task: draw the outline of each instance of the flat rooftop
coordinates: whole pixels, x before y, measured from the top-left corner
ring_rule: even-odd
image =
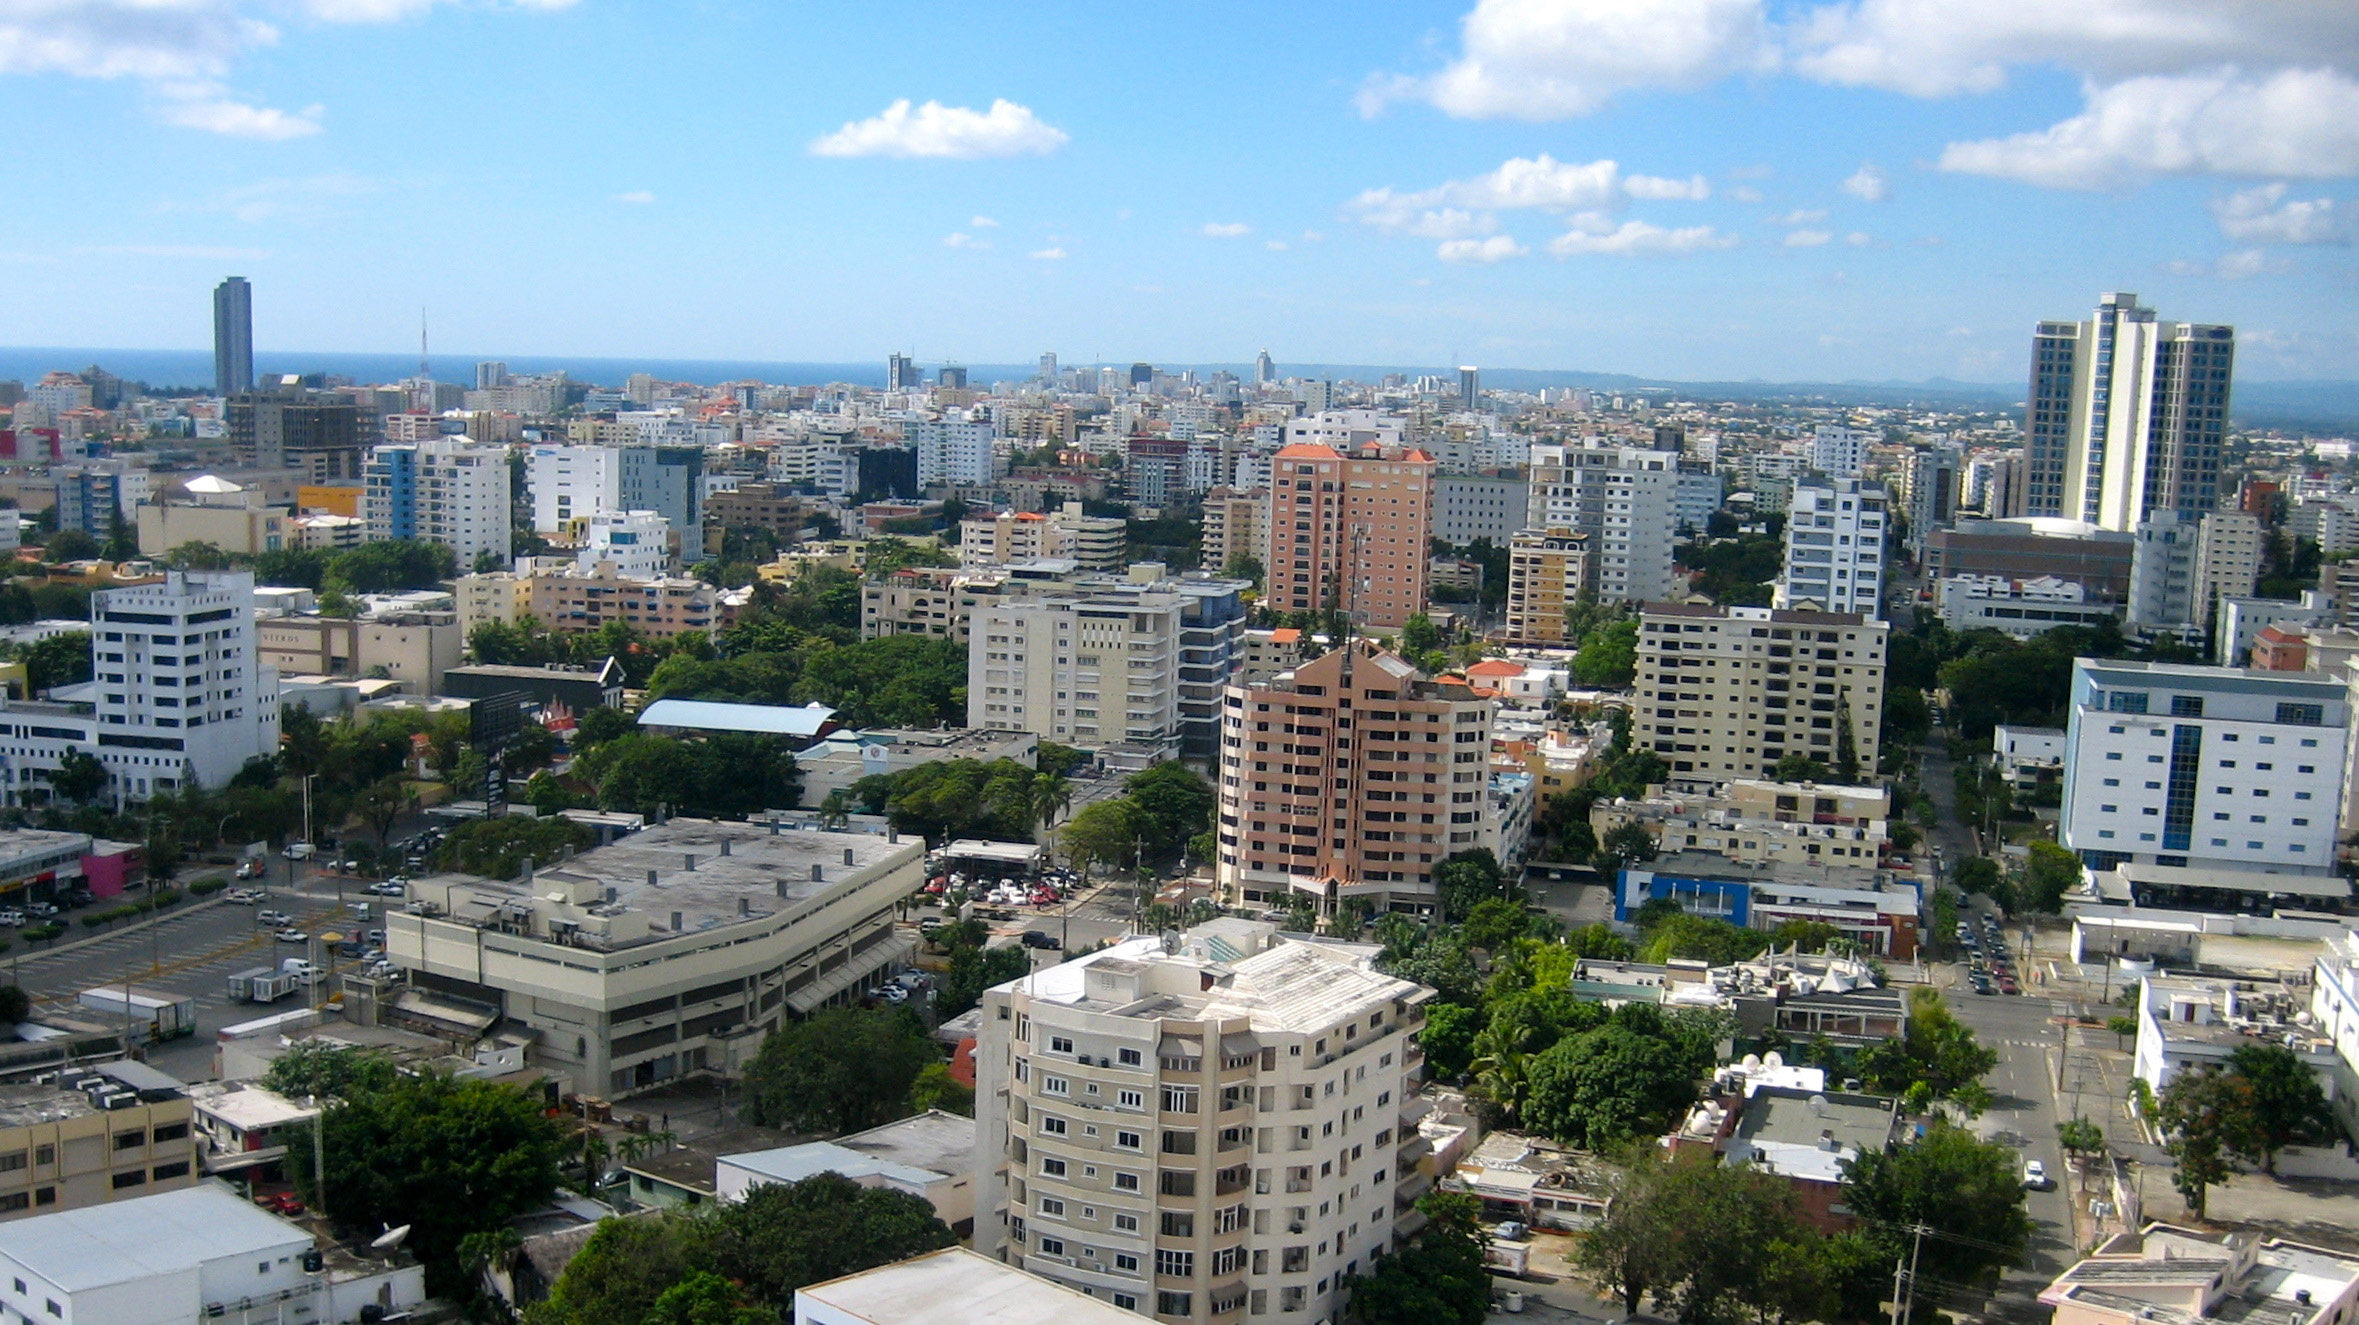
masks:
[[[1358,961],[1366,947],[1290,937],[1233,964],[1165,953],[1158,937],[1143,936],[1040,971],[1019,981],[1033,998],[1117,1016],[1182,1020],[1247,1019],[1255,1031],[1314,1032],[1329,1029],[1350,1016],[1415,996],[1420,986],[1376,971]],[[1187,972],[1187,979],[1154,980],[1158,966]],[[1130,997],[1131,977],[1139,977],[1140,997]],[[1109,983],[1094,978],[1100,973],[1117,977]]]
[[[801,1289],[795,1293],[798,1317],[810,1306],[824,1307],[856,1320],[881,1325],[1079,1325],[1137,1325],[1140,1315],[1013,1267],[963,1247],[954,1247]]]
[[[553,882],[586,882],[611,891],[617,905],[644,911],[666,926],[671,913],[680,912],[684,932],[770,915],[829,894],[854,875],[922,859],[924,846],[916,836],[895,843],[888,836],[697,819],[675,819],[647,828],[538,872],[530,882],[444,876],[419,883],[458,882],[480,902],[525,898]],[[749,915],[738,915],[739,899],[749,901]],[[653,939],[674,936],[664,928]]]
[[[33,1217],[0,1229],[0,1252],[66,1292],[80,1292],[189,1270],[208,1262],[232,1258],[247,1259],[313,1243],[303,1230],[262,1210],[224,1186],[210,1182],[187,1189]]]

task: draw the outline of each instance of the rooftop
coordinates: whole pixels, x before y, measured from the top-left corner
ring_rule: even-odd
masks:
[[[69,1294],[191,1270],[207,1262],[277,1252],[313,1241],[301,1229],[260,1209],[223,1186],[209,1183],[182,1190],[37,1216],[0,1228],[0,1252]]]
[[[808,1304],[828,1307],[854,1319],[879,1325],[1033,1325],[1053,1321],[1060,1325],[1137,1325],[1138,1315],[962,1247],[954,1247],[797,1290],[797,1314]]]
[[[1246,1019],[1256,1032],[1321,1032],[1359,1011],[1417,998],[1422,987],[1373,970],[1374,947],[1271,934],[1262,939],[1270,945],[1232,962],[1215,961],[1209,940],[1220,939],[1220,952],[1235,951],[1236,936],[1224,932],[1198,939],[1203,930],[1192,930],[1183,942],[1198,941],[1197,951],[1166,952],[1159,937],[1140,937],[1041,971],[1017,981],[1033,999],[1114,1015],[1153,1019],[1198,1020]],[[1188,973],[1186,979],[1155,979],[1158,970]]]
[[[802,707],[663,698],[646,705],[638,715],[641,727],[676,728],[707,731],[746,732],[808,738],[818,735],[834,719],[835,709],[815,702]]]

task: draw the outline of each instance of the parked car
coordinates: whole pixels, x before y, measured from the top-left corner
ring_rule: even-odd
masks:
[[[305,842],[288,843],[281,854],[290,861],[311,859],[316,853],[315,845]]]
[[[1038,930],[1026,930],[1022,936],[1021,941],[1024,947],[1048,950],[1061,950],[1061,942],[1057,936]]]
[[[22,910],[14,908],[8,908],[0,911],[0,926],[18,927],[24,925],[26,918]]]
[[[63,901],[66,906],[76,908],[89,906],[96,901],[96,895],[85,888],[76,888],[63,895]]]
[[[875,997],[881,1002],[888,1005],[898,1005],[907,1001],[908,992],[896,985],[887,985],[877,990]]]
[[[297,1216],[303,1214],[305,1210],[304,1203],[291,1192],[272,1193],[257,1198],[257,1204],[278,1214],[289,1216]]]
[[[255,879],[263,877],[265,867],[260,860],[250,859],[239,863],[234,873],[234,877],[240,880]]]
[[[25,908],[29,916],[45,919],[55,917],[59,912],[59,907],[47,902],[31,902]]]
[[[295,928],[290,927],[278,930],[274,936],[277,942],[302,944],[309,942],[309,935],[303,931]]]
[[[273,909],[265,909],[257,912],[256,923],[267,926],[283,927],[293,924],[293,917],[288,913]]]

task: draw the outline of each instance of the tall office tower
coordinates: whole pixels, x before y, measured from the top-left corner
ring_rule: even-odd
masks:
[[[917,481],[922,487],[940,483],[967,484],[989,484],[996,478],[995,430],[987,417],[980,419],[909,419],[902,423],[904,443],[915,451],[917,459]]]
[[[1257,385],[1268,385],[1276,381],[1274,361],[1269,351],[1265,348],[1259,352],[1255,361],[1254,380]]]
[[[2122,863],[2297,875],[2328,874],[2334,866],[2350,736],[2350,695],[2340,682],[2304,673],[2077,659],[2069,693],[2059,840],[2089,865],[2106,869]]]
[[[1404,1118],[1423,1060],[1413,1046],[1432,990],[1376,971],[1368,948],[1279,933],[1274,922],[1219,921],[1169,940],[1146,935],[985,992],[978,1049],[974,1249],[1153,1320],[1202,1324],[1258,1319],[1312,1322],[1341,1320],[1351,1283],[1422,1222],[1409,1200],[1432,1184],[1431,1145]]]
[[[1479,409],[1481,393],[1479,368],[1472,366],[1460,366],[1458,370],[1459,380],[1459,396],[1462,407],[1469,410]]]
[[[1373,640],[1360,639],[1269,680],[1229,687],[1220,758],[1219,880],[1249,902],[1283,905],[1299,894],[1330,915],[1345,897],[1364,897],[1381,909],[1432,911],[1440,897],[1432,872],[1441,861],[1480,842],[1494,704],[1459,681],[1433,680]]]
[[[1961,501],[1966,461],[1960,447],[1940,442],[1912,453],[1908,478],[1909,516],[1908,541],[1911,551],[1921,550],[1931,532],[1954,524]]]
[[[963,365],[945,365],[938,371],[938,386],[946,390],[964,390],[968,388],[968,371]]]
[[[890,391],[908,391],[918,389],[922,384],[922,372],[912,357],[896,353],[888,356],[886,389]]]
[[[1135,362],[1130,365],[1128,373],[1128,384],[1134,389],[1151,387],[1154,381],[1155,371],[1153,365],[1143,362]]]
[[[632,373],[626,378],[625,394],[633,404],[642,406],[652,404],[656,395],[657,381],[650,373]]]
[[[2235,333],[2231,326],[2161,322],[2129,292],[2103,294],[2091,321],[2039,323],[2035,329],[2026,425],[2029,470],[2028,513],[2082,519],[2109,530],[2130,531],[2152,511],[2167,509],[2193,520],[2217,506],[2220,452],[2228,416]]]
[[[1591,581],[1599,598],[1610,603],[1669,599],[1673,591],[1673,552],[1677,520],[1677,455],[1648,448],[1616,446],[1534,446],[1532,452],[1527,529],[1562,529],[1590,535]]]
[[[91,607],[97,755],[112,777],[115,800],[144,800],[156,792],[224,785],[252,759],[276,753],[279,741],[278,673],[259,664],[251,572],[169,572],[161,582],[94,593]]]
[[[1274,457],[1268,553],[1264,558],[1268,606],[1289,611],[1338,610],[1365,626],[1395,630],[1424,609],[1432,518],[1433,459],[1422,450],[1368,447],[1345,453],[1324,445],[1297,443],[1281,448]]]
[[[1641,610],[1636,682],[1638,716],[1633,736],[1667,761],[1672,783],[1690,788],[1742,778],[1771,777],[1784,755],[1799,754],[1822,763],[1837,781],[1858,782],[1877,767],[1889,626],[1852,613],[1657,603]]]
[[[476,364],[476,386],[478,390],[488,390],[509,385],[511,379],[507,365],[500,361],[481,361]]]
[[[1506,602],[1506,624],[1509,639],[1523,644],[1560,645],[1567,642],[1567,611],[1590,586],[1589,535],[1561,529],[1522,531],[1511,536]]]
[[[1687,427],[1683,422],[1657,423],[1652,430],[1652,449],[1681,453],[1685,452],[1687,439]]]
[[[224,397],[252,389],[254,379],[251,290],[248,281],[239,275],[224,278],[214,292],[214,325],[216,394]]]
[[[1870,434],[1859,430],[1830,425],[1819,425],[1810,443],[1810,467],[1831,477],[1856,479],[1864,470]]]
[[[1792,493],[1786,526],[1783,570],[1775,590],[1774,605],[1782,609],[1806,606],[1825,612],[1856,613],[1870,619],[1879,619],[1890,499],[1881,484],[1812,476],[1798,481]]]
[[[1057,380],[1059,373],[1058,357],[1055,352],[1044,352],[1038,359],[1038,377],[1045,383],[1053,385]]]
[[[225,433],[240,466],[264,469],[295,468],[303,471],[303,482],[318,484],[359,482],[365,462],[358,407],[348,398],[322,393],[247,392],[231,395],[226,402]]]
[[[487,551],[504,567],[512,553],[508,453],[506,446],[478,444],[463,435],[446,439],[375,447],[367,467],[365,507],[369,540],[413,539],[451,546],[463,572]]]

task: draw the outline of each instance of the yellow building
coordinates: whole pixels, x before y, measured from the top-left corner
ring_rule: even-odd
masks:
[[[358,485],[304,484],[297,487],[296,508],[306,513],[319,513],[358,518],[363,516],[362,504],[366,488]]]
[[[1522,643],[1543,645],[1566,643],[1567,610],[1591,583],[1588,535],[1559,528],[1519,532],[1511,539],[1506,604],[1508,638]]]
[[[72,1085],[0,1086],[0,1221],[152,1195],[196,1185],[195,1144],[191,1128],[192,1104],[178,1082],[141,1064],[122,1061],[67,1073]]]

